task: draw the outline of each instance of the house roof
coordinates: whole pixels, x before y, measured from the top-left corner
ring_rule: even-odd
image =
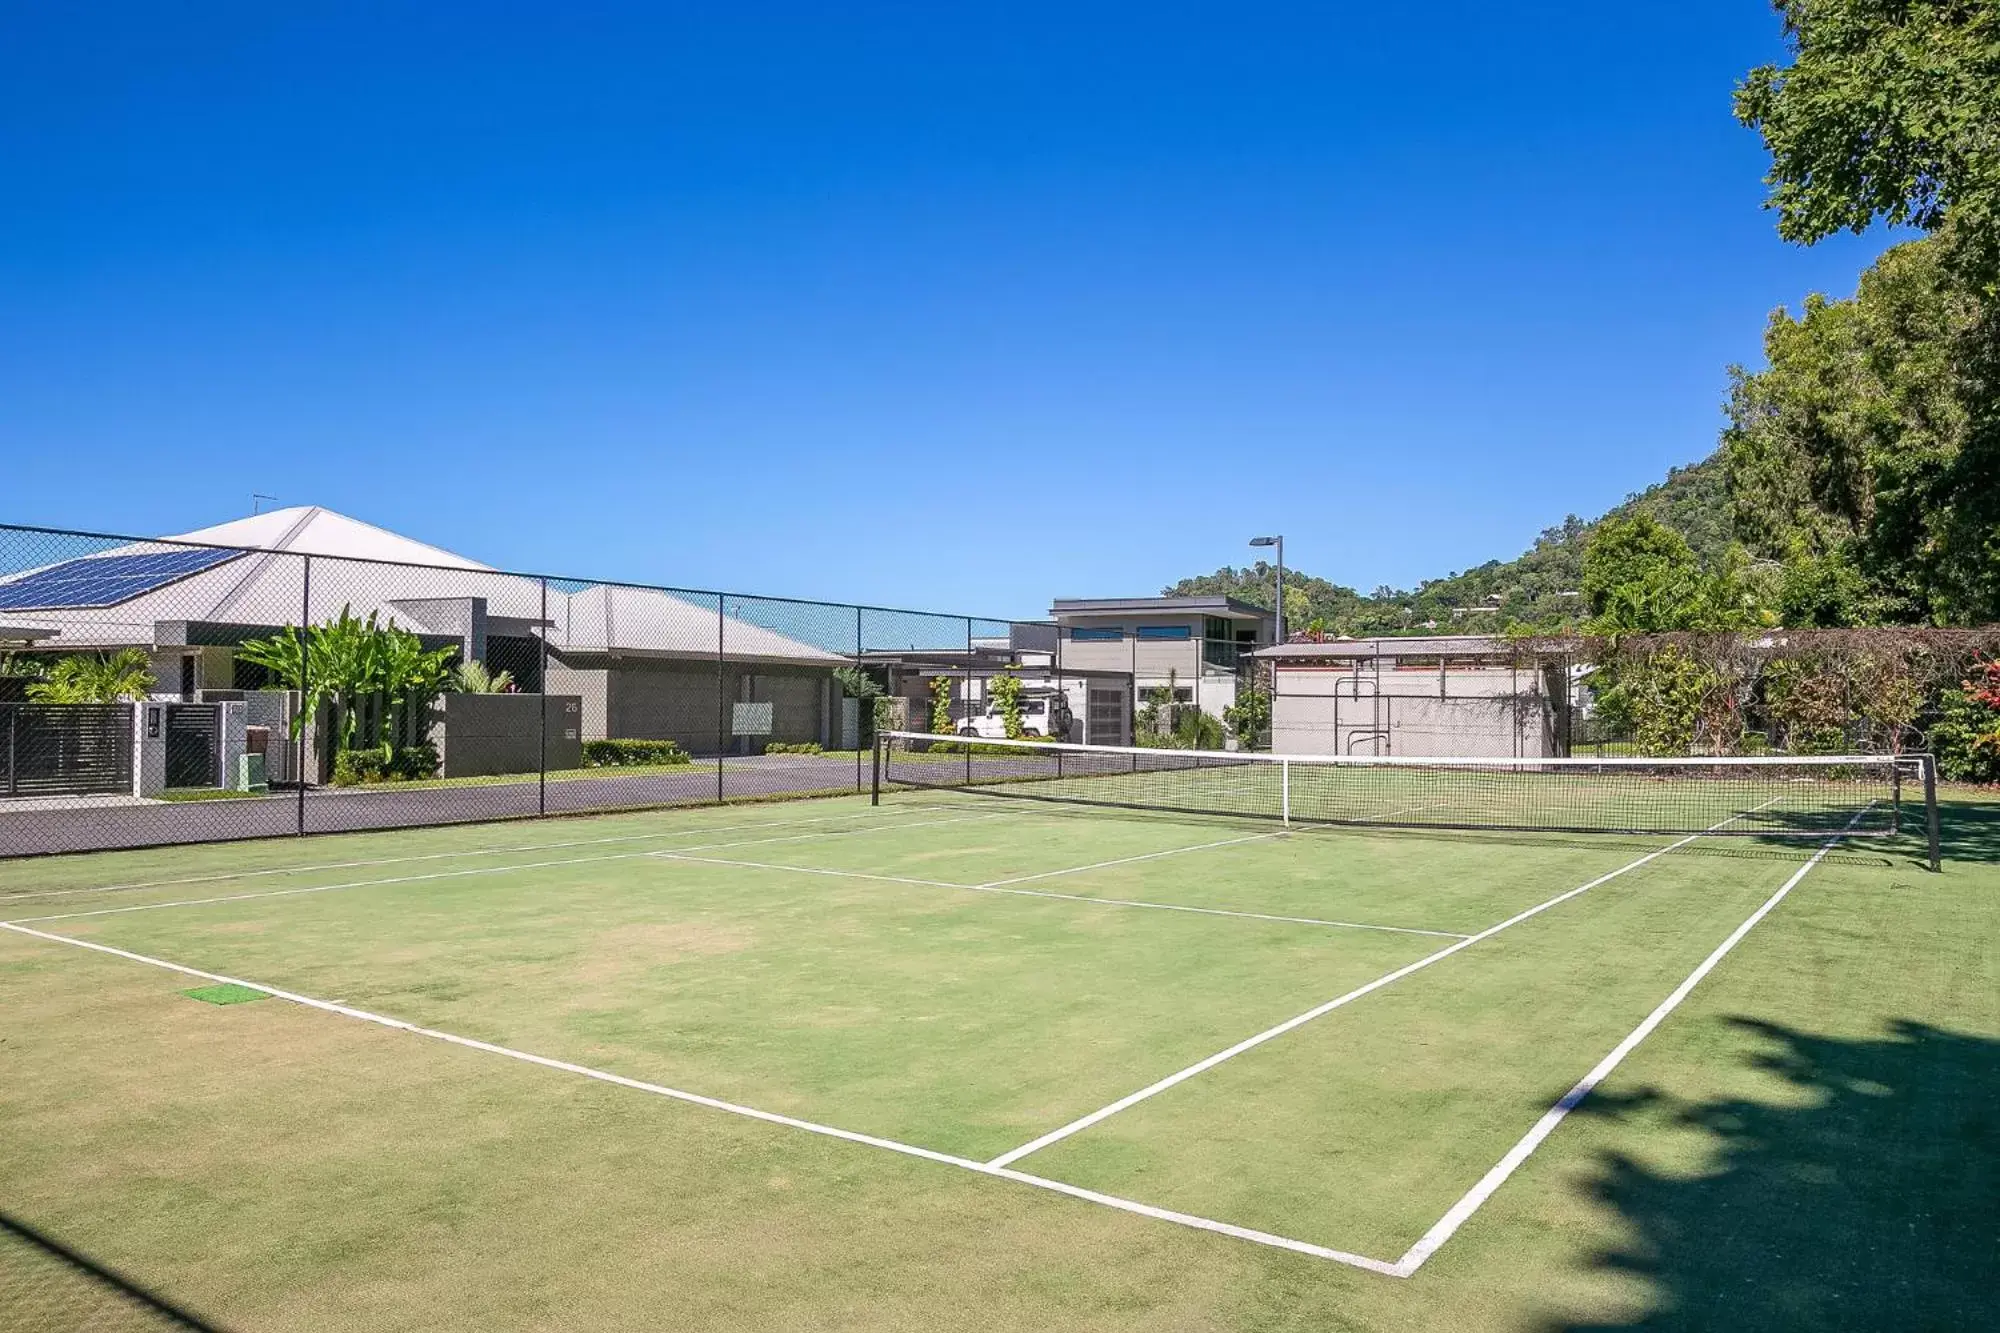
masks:
[[[1233,619],[1263,620],[1272,617],[1270,611],[1225,595],[1212,596],[1058,599],[1053,602],[1051,613],[1058,621],[1071,616],[1124,614],[1131,615],[1171,615],[1198,614]]]
[[[245,549],[109,605],[16,608],[60,628],[65,643],[91,646],[184,643],[191,623],[240,627],[252,633],[337,615],[344,606],[360,617],[374,612],[412,629],[456,636],[462,632],[465,599],[485,599],[489,631],[525,635],[546,631],[550,646],[560,651],[714,658],[719,640],[730,657],[786,663],[837,665],[846,658],[668,593],[650,589],[576,584],[512,574],[317,506],[275,510],[158,541],[133,543],[68,562],[88,574],[87,560],[183,551],[174,541]],[[0,577],[0,591],[56,569],[44,567]]]

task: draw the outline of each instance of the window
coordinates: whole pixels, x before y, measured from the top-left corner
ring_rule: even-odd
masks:
[[[1139,626],[1136,632],[1136,637],[1141,640],[1166,641],[1189,641],[1192,637],[1191,628],[1185,625],[1160,625],[1156,626]]]
[[[1215,617],[1206,617],[1204,624],[1204,637],[1211,640],[1220,640],[1225,641],[1231,639],[1230,622],[1224,619]]]
[[[1115,642],[1124,640],[1124,630],[1120,627],[1079,627],[1071,628],[1071,640],[1078,642]]]

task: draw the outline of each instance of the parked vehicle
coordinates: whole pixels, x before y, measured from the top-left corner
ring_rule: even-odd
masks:
[[[1024,691],[1019,700],[1021,726],[1025,735],[1066,740],[1071,729],[1072,712],[1065,694],[1054,691],[1032,693]],[[1005,719],[998,705],[992,703],[983,714],[971,717],[960,723],[959,735],[970,738],[1005,739],[1006,733]]]

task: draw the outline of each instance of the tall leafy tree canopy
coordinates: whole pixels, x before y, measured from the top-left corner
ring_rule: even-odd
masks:
[[[1638,514],[1628,518],[1605,520],[1593,535],[1583,557],[1581,582],[1593,632],[1612,637],[1634,632],[1727,630],[1752,623],[1737,560],[1725,560],[1719,569],[1705,566],[1682,535],[1648,515]]]
[[[1895,247],[1869,269],[1852,300],[1809,299],[1798,319],[1781,310],[1772,316],[1765,339],[1768,368],[1752,375],[1735,370],[1723,446],[1735,529],[1754,552],[1785,563],[1785,622],[1796,625],[1992,619],[2000,615],[2000,479],[1976,430],[1984,406],[1981,385],[1969,372],[1965,352],[1985,316],[1984,304],[1955,276],[1936,240]]]
[[[1820,624],[1889,620],[1954,622],[2000,620],[2000,0],[1776,0],[1794,59],[1752,71],[1736,92],[1737,115],[1761,133],[1773,159],[1768,181],[1781,235],[1804,244],[1883,220],[1933,232],[1929,240],[1893,249],[1872,267],[1852,301],[1809,300],[1802,318],[1774,315],[1766,337],[1769,368],[1756,376],[1737,373],[1724,442],[1738,533],[1764,554],[1786,561],[1784,609],[1789,622]]]
[[[1807,245],[1843,229],[1860,232],[1879,219],[1933,231],[1953,221],[1961,238],[1990,257],[2000,218],[2000,4],[1994,0],[1775,0],[1794,59],[1788,66],[1765,65],[1750,72],[1736,92],[1736,113],[1743,123],[1760,131],[1773,159],[1769,181],[1780,234]]]

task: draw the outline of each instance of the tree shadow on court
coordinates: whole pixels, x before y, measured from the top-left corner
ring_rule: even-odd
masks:
[[[184,1333],[227,1333],[224,1329],[21,1219],[0,1210],[0,1328],[59,1333],[64,1330],[121,1331],[180,1330]]]
[[[1687,1330],[1931,1330],[1992,1328],[2000,1289],[1995,1232],[2000,1229],[2000,1042],[1911,1022],[1897,1022],[1879,1039],[1845,1040],[1738,1017],[1727,1022],[1763,1042],[1748,1062],[1790,1085],[1781,1098],[1679,1102],[1657,1091],[1588,1101],[1578,1112],[1614,1119],[1663,1117],[1709,1136],[1713,1154],[1700,1170],[1661,1171],[1621,1153],[1605,1154],[1590,1190],[1629,1225],[1629,1242],[1593,1256],[1594,1266],[1643,1279],[1650,1290],[1647,1311],[1625,1322],[1553,1323],[1567,1333],[1637,1328]]]
[[[1992,863],[2000,860],[2000,802],[1992,799],[1981,801],[1941,797],[1939,801],[1941,856],[1947,861]]]

